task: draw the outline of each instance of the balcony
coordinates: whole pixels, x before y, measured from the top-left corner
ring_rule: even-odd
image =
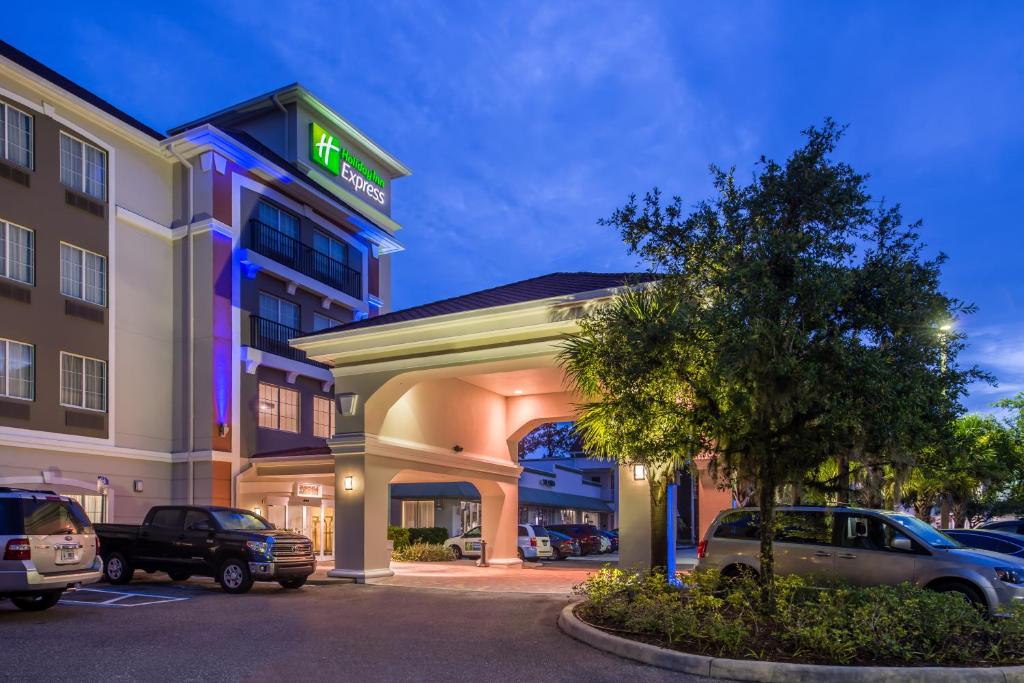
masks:
[[[308,364],[322,369],[329,370],[330,366],[307,358],[306,353],[290,346],[287,340],[302,335],[302,331],[289,327],[259,316],[250,315],[250,324],[249,347],[288,359]]]
[[[249,221],[248,232],[245,242],[246,248],[281,264],[299,273],[315,280],[358,300],[362,300],[362,276],[361,272],[318,251],[269,225],[254,219]]]

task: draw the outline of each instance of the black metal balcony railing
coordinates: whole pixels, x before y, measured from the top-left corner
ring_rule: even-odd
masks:
[[[250,332],[249,345],[254,348],[297,361],[304,362],[321,368],[330,369],[328,365],[308,359],[305,352],[290,346],[287,340],[303,335],[302,331],[256,315],[250,315]]]
[[[248,237],[246,243],[248,248],[358,299],[362,298],[362,281],[361,272],[318,251],[269,225],[255,219],[249,221]]]

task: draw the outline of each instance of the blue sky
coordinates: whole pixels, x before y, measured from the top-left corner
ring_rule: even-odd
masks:
[[[291,82],[300,81],[412,168],[414,175],[395,185],[394,210],[407,251],[395,258],[395,305],[403,307],[557,270],[632,270],[639,266],[610,231],[595,224],[633,193],[657,185],[691,203],[709,194],[707,164],[736,165],[745,174],[760,153],[782,158],[800,141],[798,131],[830,115],[851,127],[838,155],[871,176],[873,194],[903,204],[907,219],[923,218],[925,242],[950,256],[943,283],[948,291],[979,306],[979,313],[961,322],[972,340],[967,356],[1000,378],[999,388],[976,387],[968,404],[975,409],[1024,389],[1024,231],[1019,203],[1024,191],[1024,3],[895,3],[471,2],[324,3],[241,2],[100,4],[16,3],[5,8],[0,36],[160,130]]]

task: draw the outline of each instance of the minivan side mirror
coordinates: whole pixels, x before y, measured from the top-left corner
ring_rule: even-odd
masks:
[[[904,551],[909,551],[913,550],[913,547],[911,539],[902,535],[898,535],[893,538],[891,545],[893,549]]]

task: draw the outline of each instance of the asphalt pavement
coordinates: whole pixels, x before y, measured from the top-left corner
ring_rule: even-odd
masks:
[[[162,578],[147,578],[124,586],[97,585],[66,596],[67,600],[46,612],[19,612],[7,601],[0,601],[0,680],[36,680],[253,681],[257,680],[476,681],[708,681],[638,664],[596,650],[565,636],[557,629],[556,618],[567,599],[551,595],[472,592],[403,587],[345,584],[308,586],[292,592],[271,584],[257,584],[248,595],[226,595],[211,581],[197,578],[178,585]]]

